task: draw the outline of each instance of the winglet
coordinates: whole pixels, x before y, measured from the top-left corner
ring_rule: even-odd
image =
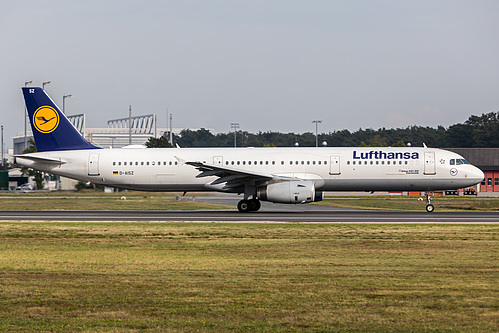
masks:
[[[45,92],[41,87],[23,87],[22,89],[33,133],[36,146],[38,152],[49,151],[74,150],[91,149],[100,149],[89,143],[78,131],[67,118],[59,109],[53,101]]]

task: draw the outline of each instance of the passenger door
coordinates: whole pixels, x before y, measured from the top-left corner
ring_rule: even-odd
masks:
[[[90,155],[89,153],[88,166],[88,175],[91,176],[96,176],[100,175],[99,170],[99,154],[97,153],[91,153]]]
[[[425,152],[424,155],[424,174],[427,175],[435,175],[436,173],[435,157],[435,153],[433,152]]]
[[[340,155],[331,155],[330,158],[330,169],[329,174],[332,175],[338,175],[341,173],[340,168]]]

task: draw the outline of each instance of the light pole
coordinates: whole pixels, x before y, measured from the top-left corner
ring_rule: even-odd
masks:
[[[27,147],[27,119],[28,117],[27,108],[25,104],[24,125],[24,149],[28,148]],[[25,81],[25,87],[33,82],[31,81]]]
[[[239,123],[231,123],[231,128],[235,129],[234,130],[234,147],[237,147],[237,130],[239,127]]]
[[[50,81],[43,81],[42,84],[42,89],[44,90],[45,85],[49,84],[52,82]]]
[[[323,122],[321,121],[323,120],[315,120],[311,122],[316,124],[316,147],[318,147],[318,124]]]
[[[5,166],[4,151],[4,139],[3,141],[4,135],[4,128],[2,124],[1,126],[1,147],[2,163],[2,169],[5,170]]]
[[[66,94],[64,95],[63,96],[63,112],[65,115],[65,99],[73,96],[70,94]]]

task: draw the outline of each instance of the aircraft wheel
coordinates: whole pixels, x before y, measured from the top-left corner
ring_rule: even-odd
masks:
[[[251,199],[250,201],[249,199],[250,203],[251,211],[258,211],[261,207],[261,202],[259,200],[255,199]]]
[[[435,208],[434,207],[432,204],[428,204],[427,206],[426,204],[426,211],[430,213],[434,211]]]
[[[242,200],[240,201],[239,201],[237,206],[238,210],[242,213],[246,213],[251,211],[251,205],[249,200]]]

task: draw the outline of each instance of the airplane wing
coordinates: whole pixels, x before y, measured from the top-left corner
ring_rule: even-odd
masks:
[[[219,178],[209,184],[212,185],[217,185],[225,183],[224,189],[234,188],[245,185],[255,186],[257,184],[266,182],[276,178],[276,177],[271,174],[252,172],[229,167],[198,162],[190,162],[186,161],[185,164],[190,165],[202,172],[195,177],[198,178],[214,176]]]

